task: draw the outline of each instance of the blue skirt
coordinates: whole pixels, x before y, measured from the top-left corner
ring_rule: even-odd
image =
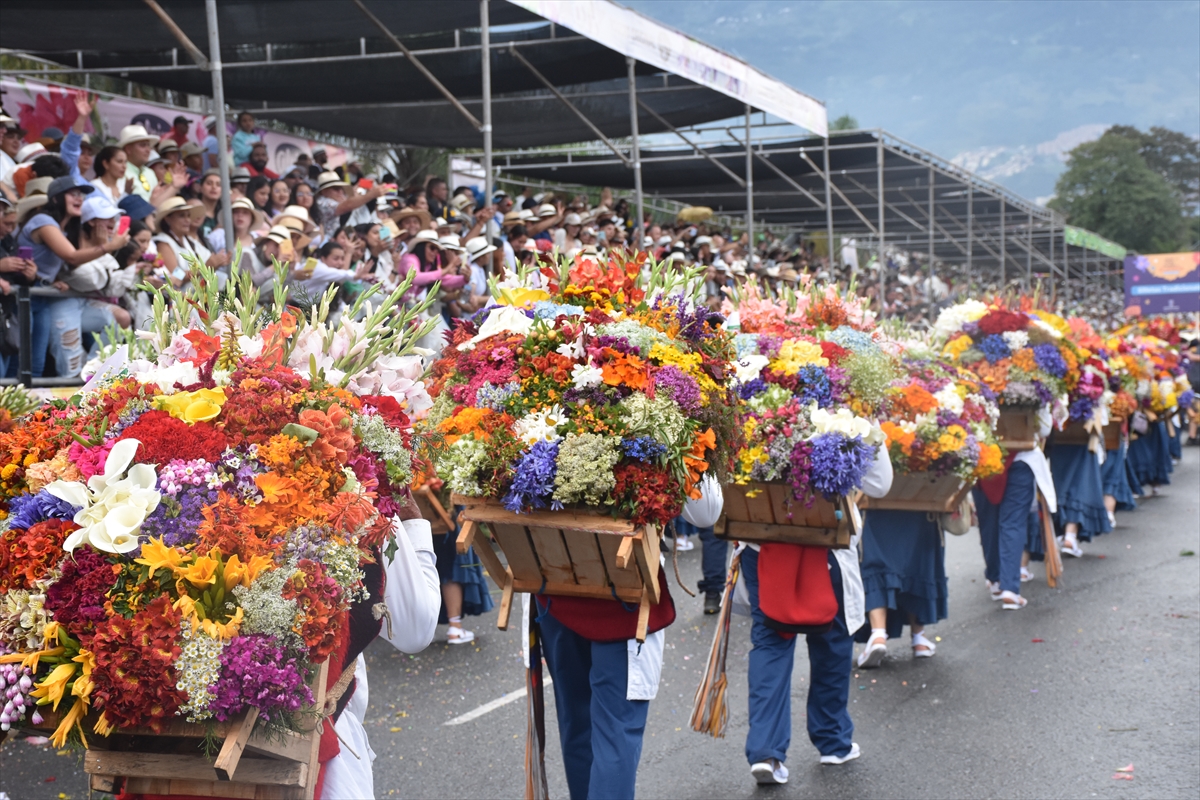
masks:
[[[1127,467],[1127,441],[1122,439],[1118,449],[1106,450],[1106,460],[1101,467],[1103,494],[1115,498],[1117,510],[1132,510],[1136,508],[1136,502],[1132,488],[1129,483]]]
[[[1093,536],[1110,532],[1111,526],[1103,500],[1103,488],[1100,468],[1096,456],[1083,445],[1071,445],[1055,444],[1049,454],[1051,469],[1057,500],[1056,524],[1061,528],[1069,523],[1076,523],[1079,527],[1078,539],[1089,542]]]
[[[462,610],[463,616],[477,616],[489,612],[494,606],[480,560],[471,548],[464,554],[458,554],[456,549],[457,532],[432,536],[440,582],[444,584],[453,582],[462,585],[463,601]],[[448,622],[444,601],[439,614],[439,623],[444,624]]]
[[[1183,432],[1183,425],[1176,427],[1174,436],[1168,435],[1168,452],[1171,459],[1178,460],[1182,460],[1182,443],[1181,439]],[[1181,418],[1185,415],[1180,414]]]
[[[1155,486],[1166,485],[1170,483],[1169,475],[1172,469],[1167,442],[1165,422],[1150,423],[1148,432],[1130,443],[1128,457],[1138,486],[1150,485]]]
[[[870,509],[866,512],[862,538],[863,556],[861,567],[866,609],[888,608],[887,627],[889,637],[899,637],[911,613],[919,624],[932,624],[948,616],[948,583],[945,571],[944,545],[938,523],[925,512],[914,512]],[[861,630],[868,635],[870,626],[866,625]]]

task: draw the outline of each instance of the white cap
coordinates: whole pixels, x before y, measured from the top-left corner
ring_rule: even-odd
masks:
[[[580,215],[576,213],[568,213],[564,220],[564,225],[582,225],[582,219]]]
[[[712,241],[712,237],[705,235],[697,237],[694,241],[694,245],[698,247],[705,245],[711,245]]]
[[[122,215],[122,211],[104,196],[97,192],[85,199],[81,211],[81,222],[86,223],[96,219],[113,219]]]
[[[662,246],[669,246],[672,242],[672,237],[669,235],[663,235],[657,240],[657,245]]]

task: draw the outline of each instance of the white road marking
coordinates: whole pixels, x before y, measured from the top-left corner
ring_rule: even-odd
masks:
[[[442,723],[447,726],[459,725],[473,720],[519,699],[525,698],[527,694],[527,689],[523,688],[486,703],[465,714]],[[544,686],[552,686],[552,679],[547,675],[544,679]]]

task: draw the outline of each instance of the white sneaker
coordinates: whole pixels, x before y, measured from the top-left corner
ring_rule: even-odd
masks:
[[[455,627],[450,627],[447,632],[447,643],[451,645],[458,645],[467,643],[474,640],[475,634],[471,631]]]
[[[689,551],[695,548],[689,536],[677,536],[676,539],[675,550],[682,552]]]
[[[751,767],[751,773],[759,785],[780,785],[788,783],[788,769],[783,763],[773,759],[755,763]]]
[[[861,751],[857,743],[852,743],[851,750],[843,756],[829,755],[822,755],[819,762],[824,765],[840,765],[860,757]]]

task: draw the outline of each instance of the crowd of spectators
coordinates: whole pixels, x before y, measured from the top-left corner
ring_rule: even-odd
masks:
[[[16,372],[12,287],[21,283],[70,291],[70,295],[33,297],[33,375],[77,376],[108,325],[143,328],[150,320],[151,302],[140,284],[184,286],[191,279],[194,260],[209,265],[223,284],[235,270],[247,270],[266,298],[272,295],[276,260],[286,266],[287,293],[292,302],[306,303],[337,283],[339,302],[347,304],[374,282],[389,292],[414,270],[413,302],[440,284],[430,314],[441,322],[424,344],[436,350],[453,318],[472,314],[487,302],[490,281],[503,279],[509,270],[551,260],[555,254],[601,258],[614,251],[645,251],[676,269],[695,269],[708,305],[717,309],[726,293],[753,276],[770,291],[802,287],[807,277],[848,288],[853,281],[880,311],[879,259],[845,241],[831,263],[820,239],[758,231],[752,248],[745,232],[735,234],[702,213],[664,223],[647,216],[640,227],[629,201],[604,188],[598,198],[554,192],[498,191],[486,199],[473,187],[451,188],[437,175],[399,186],[394,175],[368,175],[355,161],[331,170],[323,150],[302,154],[282,176],[271,169],[252,114],[239,114],[232,139],[231,234],[221,224],[222,177],[214,117],[205,117],[206,139],[198,143],[186,117],[176,117],[172,130],[160,138],[136,123],[125,127],[112,145],[93,142],[83,129],[94,102],[82,91],[75,96],[78,120],[66,134],[52,128],[30,144],[16,119],[0,115],[0,290],[4,296],[0,369],[11,377]],[[946,304],[1008,288],[954,265],[937,264],[931,276],[928,264],[901,252],[888,252],[882,312],[920,326]],[[1120,312],[1120,296],[1100,281],[1077,287],[1072,308],[1102,322]]]

